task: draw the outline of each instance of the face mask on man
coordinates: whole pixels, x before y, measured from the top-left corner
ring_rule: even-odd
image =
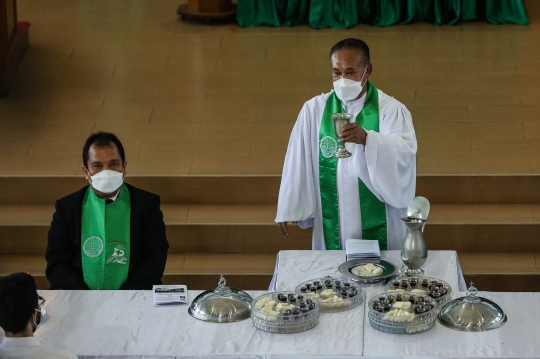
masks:
[[[359,95],[363,89],[362,82],[367,69],[367,65],[361,78],[359,82],[345,78],[341,78],[333,82],[334,92],[335,90],[336,95],[340,100],[344,101],[348,101],[356,99]]]
[[[35,332],[39,326],[42,322],[42,319],[45,315],[46,314],[46,310],[42,308],[43,309],[35,309],[36,313],[37,311],[36,318],[34,321],[35,326],[33,329],[34,334]]]
[[[122,185],[123,181],[123,172],[119,172],[111,170],[104,170],[92,176],[91,177],[91,184],[93,188],[102,193],[107,194],[113,193],[115,191]]]

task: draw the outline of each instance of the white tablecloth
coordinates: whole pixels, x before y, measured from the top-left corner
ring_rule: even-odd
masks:
[[[540,306],[540,293],[509,293],[479,292],[479,295],[492,300],[501,306],[509,318],[507,323],[500,328],[492,331],[474,333],[451,330],[437,323],[435,327],[426,332],[413,335],[394,335],[381,332],[372,328],[366,315],[364,326],[364,348],[363,355],[368,357],[381,356],[391,357],[429,355],[447,358],[489,358],[493,357],[512,358],[540,358],[540,330],[537,325],[540,321],[540,311],[536,309]],[[336,268],[345,261],[344,251],[281,251],[278,256],[276,286],[278,290],[291,290],[304,281],[327,276],[342,276]],[[456,252],[452,251],[430,251],[427,262],[423,267],[425,275],[442,279],[449,283],[453,289],[453,299],[466,295],[457,291],[460,273]],[[367,300],[383,290],[383,284],[374,284],[370,286],[364,286],[364,313],[367,313]],[[382,258],[394,264],[398,269],[401,265],[400,251],[383,251]]]
[[[187,305],[154,307],[152,303],[152,291],[39,291],[47,300],[48,319],[35,333],[45,344],[70,351],[82,356],[134,355],[202,356],[215,355],[277,355],[281,354],[326,355],[363,355],[363,305],[353,311],[333,314],[321,314],[319,324],[314,328],[305,332],[292,335],[274,334],[255,329],[250,319],[235,323],[219,324],[202,322],[190,316],[187,311]],[[194,299],[200,291],[189,291],[190,300]],[[247,292],[254,297],[265,292]]]
[[[538,326],[540,319],[540,312],[537,308],[540,304],[540,293],[479,292],[478,296],[485,297],[495,302],[501,307],[508,317],[507,323],[497,329],[484,332],[463,332],[449,329],[437,323],[434,328],[420,334],[408,335],[394,335],[381,332],[376,330],[371,327],[367,318],[364,330],[364,355],[378,355],[385,356],[426,354],[451,358],[492,358],[496,357],[509,358],[540,358],[540,330]]]
[[[499,329],[485,332],[473,333],[450,330],[437,323],[433,329],[423,333],[411,335],[391,335],[373,329],[364,315],[366,303],[349,312],[330,314],[321,314],[320,324],[312,330],[292,335],[270,334],[254,328],[249,320],[228,324],[215,324],[198,321],[187,314],[187,305],[175,306],[153,307],[151,291],[39,291],[47,300],[48,317],[35,334],[47,345],[72,351],[81,357],[104,358],[113,356],[154,358],[158,356],[181,357],[207,357],[218,355],[227,358],[282,358],[324,356],[333,358],[343,356],[394,357],[430,355],[446,358],[488,358],[492,357],[515,358],[540,358],[540,333],[537,325],[540,321],[540,312],[536,309],[540,303],[540,293],[506,293],[480,292],[479,295],[490,299],[499,304],[508,316],[508,322]],[[194,298],[198,292],[190,291],[190,299]],[[250,292],[255,297],[263,292]]]

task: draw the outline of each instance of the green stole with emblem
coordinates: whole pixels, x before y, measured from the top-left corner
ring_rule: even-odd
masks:
[[[338,97],[332,92],[327,101],[324,109],[319,136],[319,169],[323,232],[327,251],[340,249],[339,209],[337,183],[337,165],[339,160],[332,155],[337,149],[338,139],[335,134],[333,120],[331,116],[336,113],[343,113],[344,109]],[[360,203],[360,211],[362,227],[362,239],[378,239],[381,249],[387,250],[387,238],[386,205],[376,197],[362,181],[358,179]],[[364,106],[355,121],[366,130],[379,131],[379,110],[378,91],[376,87],[368,81],[366,98]]]
[[[128,276],[130,253],[130,217],[131,212],[130,195],[127,187],[123,184],[115,201],[106,205],[105,200],[98,197],[89,186],[86,192],[82,204],[81,253],[84,280],[90,289],[118,290],[125,282]]]

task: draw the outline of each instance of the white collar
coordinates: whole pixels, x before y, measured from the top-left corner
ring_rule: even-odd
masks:
[[[366,99],[367,91],[359,98],[354,100],[346,101],[341,101],[342,105],[347,113],[351,113],[353,111],[349,112],[351,108],[359,108],[363,107],[364,104]]]
[[[112,200],[114,202],[117,198],[121,190],[121,186],[120,188],[116,194],[116,195],[110,198],[106,198]]]
[[[38,338],[31,336],[33,337],[5,337],[2,342],[1,346],[5,348],[12,347],[29,347],[34,346],[41,345],[41,343]]]

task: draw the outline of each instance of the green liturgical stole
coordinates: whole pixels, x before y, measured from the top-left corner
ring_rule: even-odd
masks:
[[[339,159],[332,157],[338,146],[338,139],[335,134],[333,121],[331,116],[336,113],[344,113],[344,108],[338,98],[333,91],[326,102],[321,124],[319,138],[319,168],[323,231],[326,249],[331,250],[340,249],[340,237],[338,191],[337,186],[337,166]],[[362,181],[358,179],[360,203],[360,211],[362,227],[362,239],[378,239],[381,249],[387,250],[387,238],[386,205],[376,197]],[[361,111],[355,121],[366,130],[379,131],[379,105],[377,88],[368,81],[367,86],[367,93],[365,103]]]
[[[122,185],[117,199],[106,206],[105,200],[98,197],[89,186],[83,200],[82,209],[81,254],[84,281],[90,289],[118,290],[126,281],[128,274],[130,254],[130,217],[131,212],[130,195],[126,186]]]

